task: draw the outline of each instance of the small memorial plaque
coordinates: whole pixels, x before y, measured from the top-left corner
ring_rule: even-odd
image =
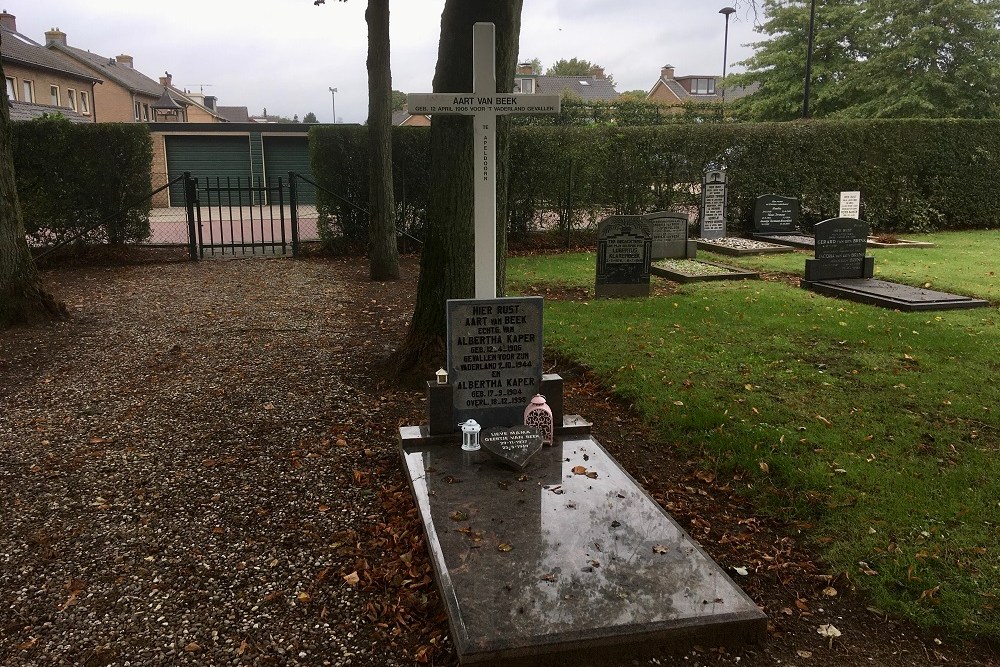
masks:
[[[800,207],[798,198],[784,197],[776,195],[764,195],[757,198],[755,205],[754,218],[754,233],[759,234],[797,234]]]
[[[653,260],[672,258],[681,259],[694,257],[696,252],[696,243],[690,242],[688,232],[688,217],[686,213],[664,212],[654,212],[642,216],[650,223],[652,239],[652,252],[651,256]]]
[[[542,363],[542,297],[526,297],[522,298],[447,300],[447,354],[449,375],[453,389],[454,419],[456,423],[474,419],[483,427],[508,426],[522,423],[524,411],[533,396],[541,391]]]
[[[845,278],[871,278],[873,274],[873,258],[866,257],[866,252],[869,229],[868,224],[861,220],[846,218],[837,218],[819,222],[815,227],[815,259],[806,260],[806,281],[812,281]]]
[[[725,170],[710,170],[705,172],[702,185],[700,233],[700,239],[716,239],[726,237],[727,194],[727,176]]]
[[[612,216],[599,223],[595,296],[600,297],[635,296],[648,296],[650,287],[650,271],[652,239],[649,222],[641,216]]]
[[[500,462],[517,470],[523,471],[531,457],[538,453],[542,448],[542,437],[538,429],[534,427],[523,426],[510,428],[494,428],[483,431],[480,440],[483,450]]]
[[[861,191],[844,191],[840,193],[839,218],[847,218],[860,219]]]

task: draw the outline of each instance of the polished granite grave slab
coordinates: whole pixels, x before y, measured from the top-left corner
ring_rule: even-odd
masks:
[[[826,295],[903,311],[914,311],[968,309],[989,306],[988,301],[980,299],[905,285],[871,278],[846,278],[817,281],[801,281],[801,287]]]
[[[620,664],[622,660],[698,643],[717,645],[761,640],[765,634],[766,616],[590,435],[562,436],[531,459],[523,473],[497,465],[477,452],[464,452],[456,445],[444,445],[408,438],[401,428],[403,459],[423,523],[438,585],[448,608],[452,638],[462,664],[553,665]]]
[[[752,239],[800,248],[811,249],[815,248],[815,238],[810,235],[789,233],[790,234],[775,234],[757,233],[752,235]]]

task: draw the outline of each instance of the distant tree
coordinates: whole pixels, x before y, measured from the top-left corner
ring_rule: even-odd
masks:
[[[583,59],[572,58],[571,60],[561,59],[556,62],[544,73],[549,76],[590,76],[594,68],[603,68],[599,65]],[[614,81],[613,76],[609,73],[605,72],[605,78],[614,85]]]
[[[627,99],[645,100],[647,95],[647,91],[640,89],[634,89],[636,90],[631,90],[621,93],[620,97]]]
[[[811,77],[810,110],[814,117],[990,117],[996,115],[1000,96],[1000,0],[825,0],[817,6]],[[726,87],[757,85],[756,92],[732,104],[739,115],[752,120],[790,120],[802,116],[809,9],[809,1],[762,0],[766,21],[755,29],[770,38],[754,44],[755,54],[741,63],[747,71],[727,77]]]
[[[406,108],[406,93],[392,89],[391,94],[391,98],[390,111],[393,112],[402,110]]]
[[[0,329],[15,324],[59,317],[66,315],[65,305],[55,300],[43,287],[27,243],[21,210],[16,188],[13,164],[12,132],[9,113],[9,101],[5,87],[0,97]],[[0,63],[0,78],[4,78],[2,63]]]
[[[300,123],[299,118],[297,114],[294,114],[292,122],[295,123]]]
[[[307,124],[312,123],[318,123],[318,120],[314,112],[307,112],[303,118],[302,122]]]

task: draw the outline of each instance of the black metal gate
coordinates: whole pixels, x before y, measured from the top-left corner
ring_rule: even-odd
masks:
[[[298,205],[294,173],[289,173],[288,177],[265,180],[238,177],[192,178],[189,172],[184,173],[185,201],[189,233],[189,249],[193,260],[207,257],[297,255],[299,250]]]

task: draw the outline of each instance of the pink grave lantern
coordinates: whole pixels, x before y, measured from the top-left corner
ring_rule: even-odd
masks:
[[[524,412],[524,425],[529,426],[536,427],[539,431],[541,435],[543,444],[550,446],[553,444],[554,426],[553,414],[551,409],[547,404],[544,396],[540,394],[536,394],[531,400]]]

